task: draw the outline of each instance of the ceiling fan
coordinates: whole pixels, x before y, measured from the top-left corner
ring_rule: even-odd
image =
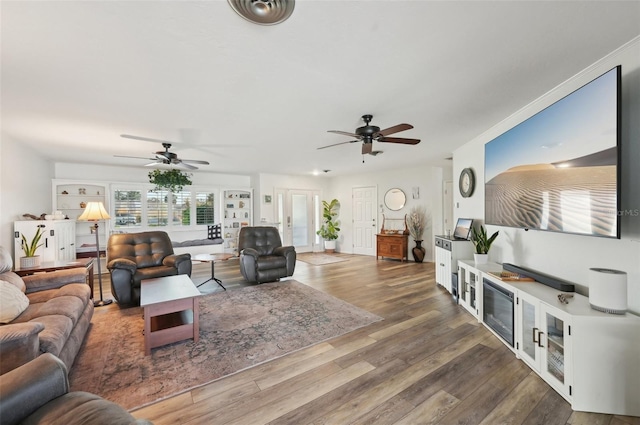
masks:
[[[170,165],[178,168],[182,168],[188,170],[195,170],[199,168],[190,164],[196,164],[209,165],[209,162],[201,160],[180,159],[175,153],[169,151],[172,145],[170,142],[166,141],[131,135],[126,134],[122,134],[121,137],[137,140],[160,142],[165,150],[155,152],[151,158],[140,157],[119,155],[113,155],[117,157],[129,158],[144,159],[154,161],[144,166],[151,167],[162,165]]]
[[[386,137],[389,135],[414,128],[411,124],[402,123],[382,130],[379,127],[369,124],[373,117],[371,114],[361,116],[366,125],[356,129],[355,133],[333,130],[327,132],[344,135],[357,138],[354,140],[338,143],[318,148],[318,150],[349,143],[362,142],[362,154],[370,154],[375,156],[382,151],[373,151],[373,141],[388,143],[396,143],[414,145],[420,143],[420,139],[415,139],[392,137]]]

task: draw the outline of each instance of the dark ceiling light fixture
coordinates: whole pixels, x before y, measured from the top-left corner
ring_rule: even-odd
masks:
[[[282,22],[289,18],[293,11],[295,4],[295,0],[228,0],[228,2],[233,9],[237,13],[242,17],[251,22],[262,25],[274,25]]]

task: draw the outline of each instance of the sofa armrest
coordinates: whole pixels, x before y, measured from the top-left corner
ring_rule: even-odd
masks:
[[[184,254],[173,254],[166,256],[163,260],[163,265],[171,267],[179,268],[180,264],[186,261],[191,261],[191,256],[188,252]]]
[[[50,289],[55,289],[71,283],[86,283],[86,270],[83,266],[78,268],[66,269],[43,273],[39,273],[22,277],[26,286],[26,294]]]
[[[69,391],[69,385],[66,367],[61,360],[49,353],[45,353],[30,362],[2,375],[0,379],[0,415],[3,424],[10,425],[21,423],[25,418],[50,401],[65,394]]]
[[[240,254],[242,255],[246,255],[252,257],[256,260],[258,259],[259,255],[258,251],[253,248],[244,248],[241,252]]]
[[[282,246],[274,248],[273,253],[275,255],[284,256],[286,257],[289,252],[295,252],[295,248],[292,246]]]
[[[0,327],[0,375],[17,368],[34,359],[39,355],[39,334],[44,328],[43,323],[33,322],[25,322],[5,325]]]
[[[107,266],[108,270],[120,269],[129,271],[131,274],[135,274],[137,269],[137,265],[134,261],[124,258],[118,258],[112,260],[108,262]]]

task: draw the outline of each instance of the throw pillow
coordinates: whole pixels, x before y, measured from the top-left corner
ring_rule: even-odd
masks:
[[[29,300],[23,292],[14,285],[6,281],[0,280],[0,323],[4,324],[9,323],[22,313],[29,305]]]
[[[210,239],[218,239],[222,238],[222,233],[221,224],[215,224],[217,225],[208,226],[208,234],[207,238]]]

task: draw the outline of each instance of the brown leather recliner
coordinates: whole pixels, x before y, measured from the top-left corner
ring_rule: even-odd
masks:
[[[178,255],[174,254],[171,241],[167,233],[162,231],[139,232],[141,233],[114,234],[109,237],[107,248],[107,266],[111,275],[112,292],[119,304],[128,305],[140,305],[140,284],[143,279],[147,279],[182,274],[191,275],[192,268],[191,255],[187,253]]]
[[[238,239],[238,248],[240,252],[240,267],[242,275],[247,281],[260,283],[276,281],[283,277],[292,276],[295,268],[296,256],[295,248],[291,246],[283,247],[279,233],[275,227],[245,227],[241,228]]]

